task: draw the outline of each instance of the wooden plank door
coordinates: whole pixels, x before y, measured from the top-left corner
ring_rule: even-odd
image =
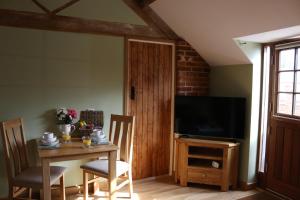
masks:
[[[273,65],[272,82],[273,82],[272,97],[273,101],[271,106],[272,110],[270,118],[269,133],[267,137],[267,164],[266,168],[267,178],[267,188],[294,199],[300,199],[300,106],[299,101],[300,89],[298,85],[300,84],[300,80],[297,80],[298,72],[300,76],[300,59],[296,59],[300,51],[299,47],[292,48],[289,45],[288,49],[277,49],[274,54],[275,56],[275,65]]]
[[[170,138],[173,124],[172,122],[173,108],[173,64],[174,44],[169,44],[157,43],[149,41],[127,40],[127,75],[126,79],[127,84],[125,93],[126,99],[126,113],[132,115],[136,115],[136,122],[134,143],[133,170],[133,177],[136,179],[161,175],[169,173],[170,159]]]

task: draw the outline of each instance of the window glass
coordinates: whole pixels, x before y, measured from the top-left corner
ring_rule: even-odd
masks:
[[[292,115],[292,102],[293,94],[281,93],[278,94],[277,102],[278,100],[277,105],[277,112],[283,114]]]
[[[300,94],[296,94],[295,96],[294,105],[295,103],[294,110],[294,115],[299,116],[300,116]]]
[[[296,80],[294,81],[296,81],[295,88],[296,86],[296,90],[294,90],[298,93],[299,92],[300,94],[300,71],[299,71],[297,72],[296,73],[296,78],[295,76]]]
[[[289,70],[293,70],[294,68],[295,49],[290,49],[286,50],[283,50],[279,52],[279,71]]]
[[[294,73],[295,72],[281,72],[279,73],[278,82],[278,88],[279,92],[293,92]]]
[[[296,68],[299,69],[300,69],[300,48],[298,48],[297,51],[297,63]]]

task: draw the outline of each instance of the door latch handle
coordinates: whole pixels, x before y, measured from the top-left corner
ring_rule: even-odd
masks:
[[[135,87],[133,86],[131,86],[130,98],[131,100],[135,100]]]

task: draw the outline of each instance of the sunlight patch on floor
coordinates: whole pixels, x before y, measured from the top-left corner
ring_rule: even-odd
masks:
[[[94,195],[89,195],[89,200],[107,200],[108,198],[108,193],[106,192],[98,192]],[[116,192],[117,200],[130,200],[128,192]],[[77,194],[76,196],[71,199],[73,200],[83,200],[83,194]],[[133,200],[141,200],[138,194],[136,193],[134,193],[132,198],[130,199]],[[153,200],[155,200],[154,198]]]

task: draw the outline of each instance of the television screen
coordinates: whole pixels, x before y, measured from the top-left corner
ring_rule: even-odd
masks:
[[[245,116],[245,107],[246,99],[237,97],[219,97],[197,96],[176,96],[175,101],[175,132],[185,135],[189,135],[206,136],[213,137],[236,138],[244,138]]]

